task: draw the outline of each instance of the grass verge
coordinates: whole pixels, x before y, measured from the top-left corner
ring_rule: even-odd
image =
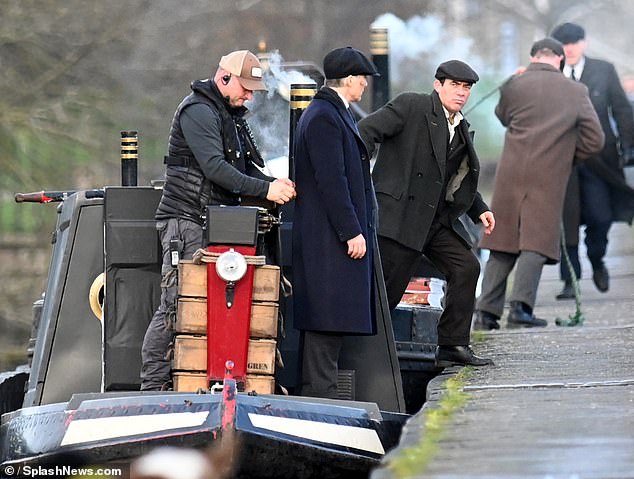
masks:
[[[437,408],[427,408],[421,417],[423,422],[423,433],[419,443],[411,447],[406,448],[397,456],[392,461],[388,466],[395,478],[400,479],[411,477],[420,477],[438,450],[438,444],[444,434],[446,426],[456,411],[464,406],[468,399],[468,394],[462,390],[472,370],[470,367],[465,367],[446,381],[446,391],[438,404]]]

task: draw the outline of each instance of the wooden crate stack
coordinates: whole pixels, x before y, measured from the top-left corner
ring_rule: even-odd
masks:
[[[207,354],[207,265],[195,265],[192,261],[182,260],[178,267],[178,296],[172,374],[174,391],[192,392],[202,389],[207,389],[206,378]],[[245,391],[249,392],[254,391],[260,394],[273,394],[279,305],[280,270],[278,266],[264,265],[255,268],[251,313]]]

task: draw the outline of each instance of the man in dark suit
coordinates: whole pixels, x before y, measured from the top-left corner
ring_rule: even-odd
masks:
[[[624,182],[623,164],[634,160],[634,122],[632,108],[623,90],[614,66],[606,61],[586,57],[585,30],[580,26],[570,22],[556,26],[551,35],[564,45],[565,58],[564,75],[586,85],[605,134],[605,145],[600,154],[574,168],[568,184],[564,209],[564,231],[566,239],[566,249],[577,278],[581,277],[581,269],[578,252],[579,226],[585,223],[585,241],[588,257],[593,269],[593,281],[599,291],[606,292],[609,288],[609,274],[603,260],[608,244],[608,233],[613,221],[626,221],[631,224],[634,213],[634,191]],[[571,275],[563,260],[560,272],[565,286],[556,299],[574,299]],[[616,135],[612,125],[616,126]]]
[[[460,113],[469,98],[472,85],[479,80],[477,73],[466,64],[456,59],[440,64],[435,74],[434,91],[430,94],[406,93],[400,95],[359,123],[360,132],[371,154],[381,144],[373,173],[379,210],[378,238],[390,309],[396,307],[422,255],[426,256],[447,279],[446,303],[438,324],[437,365],[443,367],[453,364],[484,366],[493,362],[476,356],[469,346],[476,285],[480,270],[479,262],[471,250],[471,238],[459,218],[465,213],[475,222],[483,222],[485,234],[490,234],[494,227],[494,216],[477,191],[479,164],[468,123]]]
[[[368,83],[365,76],[378,74],[376,68],[360,51],[347,47],[330,51],[324,59],[325,86],[317,93],[298,123],[294,144],[296,187],[299,193],[295,206],[293,224],[293,291],[296,328],[303,331],[302,396],[337,398],[338,361],[344,335],[373,335],[377,333],[374,303],[373,280],[373,249],[375,202],[370,173],[369,156],[348,108],[351,102],[359,102]]]

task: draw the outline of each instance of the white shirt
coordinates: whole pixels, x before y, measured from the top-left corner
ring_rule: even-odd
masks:
[[[451,142],[455,133],[455,130],[457,126],[463,118],[463,116],[460,112],[456,112],[453,116],[453,122],[449,121],[451,115],[447,109],[443,106],[443,108],[447,121],[449,132],[449,142]]]
[[[570,65],[566,64],[563,69],[563,73],[567,78],[571,78],[572,72],[573,67],[574,69],[576,82],[580,80],[585,64],[585,56],[582,56],[579,61],[576,65]]]

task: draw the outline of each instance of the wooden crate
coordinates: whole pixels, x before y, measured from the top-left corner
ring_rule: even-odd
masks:
[[[247,363],[247,374],[258,374],[263,375],[270,374],[274,374],[275,370],[276,346],[276,341],[268,339],[254,339],[249,341]]]
[[[207,338],[204,336],[180,335],[175,337],[174,348],[174,354],[172,367],[174,370],[195,371],[206,371],[207,367]]]
[[[196,392],[200,389],[204,390],[208,390],[207,379],[205,373],[179,371],[173,373],[173,377],[174,391],[183,392]],[[274,394],[275,385],[274,376],[270,375],[247,375],[245,387],[245,392],[250,392],[254,391],[258,394]]]
[[[178,292],[179,296],[196,297],[201,297],[206,298],[207,294],[207,268],[205,264],[199,265],[194,264],[192,260],[181,260],[178,265]]]
[[[174,354],[172,369],[186,371],[206,371],[207,365],[207,342],[205,336],[178,335],[175,339]],[[253,340],[249,340],[247,362],[247,374],[274,374],[275,368],[276,340],[267,339],[257,339]]]
[[[177,317],[175,327],[176,333],[207,334],[207,302],[205,298],[197,298],[183,297],[178,299],[177,312]],[[250,337],[259,338],[275,338],[277,335],[278,317],[278,304],[271,302],[254,302],[251,307],[250,328]]]
[[[279,308],[277,303],[273,302],[253,302],[252,304],[250,322],[250,338],[277,338],[278,320],[278,312]]]
[[[253,301],[270,301],[275,302],[279,300],[280,280],[280,269],[278,266],[270,265],[264,265],[255,268],[253,292]]]
[[[185,392],[196,392],[200,389],[204,390],[208,390],[206,375],[206,373],[194,372],[179,371],[172,373],[173,387],[174,391]]]
[[[192,297],[207,297],[207,269],[206,264],[200,265],[196,265],[190,260],[180,260],[178,267],[178,292],[179,296]],[[278,301],[279,297],[280,277],[280,267],[272,265],[263,265],[255,268],[254,278],[253,295],[252,299],[255,301]]]
[[[254,391],[258,394],[274,394],[275,386],[274,376],[270,375],[247,375],[246,380],[245,388],[245,392],[250,392]]]

